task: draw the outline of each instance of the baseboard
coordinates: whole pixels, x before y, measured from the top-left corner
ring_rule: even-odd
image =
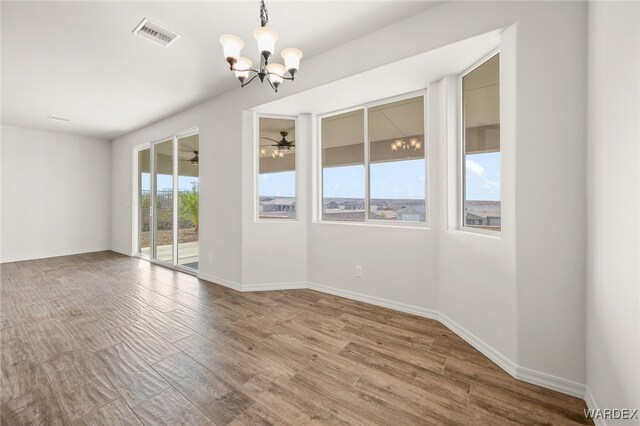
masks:
[[[494,348],[453,320],[440,312],[428,309],[363,294],[340,289],[314,283],[308,283],[308,288],[314,290],[395,310],[439,321],[448,328],[512,376],[517,379],[581,399],[585,397],[585,385],[545,373],[519,366]]]
[[[504,370],[515,378],[516,378],[517,366],[515,363],[481,339],[453,320],[440,312],[439,314],[439,321],[448,328],[476,349]]]
[[[597,403],[592,393],[588,386],[585,386],[584,399],[588,409],[591,410],[596,410],[600,408]],[[592,420],[596,426],[606,426],[606,421],[601,418],[593,418]]]
[[[586,398],[586,386],[583,384],[549,374],[523,367],[517,367],[514,377],[520,380],[549,389],[582,399]]]
[[[238,291],[242,291],[241,285],[238,283],[219,277],[212,276],[201,272],[198,272],[197,276],[198,278],[212,283],[221,285],[232,289]]]
[[[86,249],[78,250],[64,251],[60,252],[30,255],[25,257],[15,257],[3,258],[0,263],[0,264],[33,260],[45,259],[52,258],[68,256],[92,253],[103,251],[109,251],[113,250],[109,247],[102,247],[98,248]]]
[[[291,283],[251,284],[242,284],[240,287],[242,292],[266,291],[283,290],[289,290],[304,289],[308,288],[307,283],[303,282],[289,282]]]
[[[212,276],[204,273],[199,272],[196,276],[200,279],[224,286],[240,292],[248,292],[267,291],[282,290],[305,289],[307,288],[307,283],[303,282],[281,283],[257,284],[242,284],[221,278]]]
[[[562,393],[582,399],[585,397],[585,385],[546,373],[519,366],[494,348],[445,315],[440,312],[440,322],[508,373],[516,379]]]
[[[354,292],[349,291],[309,282],[307,288],[313,290],[330,294],[341,297],[395,310],[431,319],[439,320],[439,315],[437,311],[432,310],[398,302]]]
[[[135,256],[135,254],[130,252],[128,252],[125,250],[120,249],[112,247],[111,249],[110,247],[110,251],[127,256],[131,257]]]

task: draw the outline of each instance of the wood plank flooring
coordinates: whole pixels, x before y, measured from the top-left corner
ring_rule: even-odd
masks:
[[[88,254],[6,264],[1,265],[0,309],[1,343],[1,425],[43,424],[144,425],[166,424],[277,425],[334,424],[393,425],[444,424],[474,425],[589,424],[583,413],[584,401],[515,380],[439,322],[308,290],[241,293],[178,272],[110,252]]]

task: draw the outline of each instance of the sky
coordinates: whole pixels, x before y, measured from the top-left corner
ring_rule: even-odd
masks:
[[[372,198],[395,199],[425,199],[425,169],[423,160],[407,160],[405,161],[371,164],[371,170],[370,177]],[[500,153],[468,155],[466,160],[467,200],[500,200]],[[329,198],[364,198],[365,188],[364,181],[365,169],[363,165],[325,168],[323,172],[323,196]],[[281,172],[260,175],[259,184],[259,196],[295,196],[295,172]]]
[[[489,153],[466,155],[466,200],[500,200],[500,159],[501,155],[498,151],[497,153]]]
[[[372,198],[393,199],[425,199],[425,169],[423,160],[407,160],[405,161],[371,164],[370,180]],[[466,192],[468,200],[500,200],[500,153],[466,155]],[[333,198],[364,198],[365,189],[364,182],[365,169],[363,165],[325,168],[323,174],[323,183],[324,197]],[[259,180],[259,196],[295,197],[295,171],[261,174]],[[180,176],[178,180],[178,190],[191,190],[192,183],[199,179],[187,176]],[[172,179],[170,175],[158,175],[158,189],[172,189]],[[142,174],[142,190],[150,189],[150,174]]]
[[[259,175],[259,196],[268,196],[291,197],[295,196],[295,171],[289,171],[287,172],[283,172],[263,174]]]
[[[396,162],[374,163],[370,166],[370,193],[372,199],[425,199],[425,164],[423,159]],[[365,190],[365,168],[362,164],[358,166],[352,166],[325,168],[323,172],[323,198],[364,198]]]

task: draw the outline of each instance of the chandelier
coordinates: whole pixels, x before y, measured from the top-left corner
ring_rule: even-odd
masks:
[[[280,158],[284,158],[284,153],[283,151],[276,148],[273,148],[270,156],[275,159]],[[260,151],[260,157],[263,158],[267,156],[267,151],[265,148],[261,148]]]
[[[420,150],[422,146],[422,142],[416,139],[412,139],[408,142],[404,140],[400,139],[393,142],[390,145],[391,150],[395,151],[400,150],[411,150],[416,151]]]
[[[287,48],[281,51],[281,56],[284,61],[284,65],[274,62],[270,63],[269,60],[275,50],[275,44],[279,37],[276,31],[267,27],[268,15],[264,0],[260,1],[260,14],[261,26],[254,31],[253,36],[257,42],[260,55],[260,67],[252,68],[253,63],[249,58],[239,56],[244,43],[238,36],[228,34],[222,35],[219,40],[223,47],[225,59],[230,64],[230,70],[234,72],[243,87],[250,84],[257,76],[262,83],[266,80],[276,92],[284,80],[294,80],[295,75],[299,68],[299,64],[303,54],[298,48]]]

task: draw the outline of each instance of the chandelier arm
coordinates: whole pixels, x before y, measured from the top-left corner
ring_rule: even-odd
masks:
[[[277,93],[277,90],[275,86],[273,84],[270,79],[267,78],[267,80],[272,89],[274,89]]]
[[[233,68],[232,71],[245,72],[250,72],[259,73],[259,70],[253,68],[241,69]]]
[[[254,74],[253,77],[252,77],[247,81],[245,83],[241,83],[241,87],[244,87],[252,82],[258,75],[259,74]]]
[[[279,77],[285,80],[289,80],[290,81],[294,80],[294,78],[290,76],[289,77],[280,75],[280,74],[275,73],[271,72],[266,72],[267,75],[274,75]]]

